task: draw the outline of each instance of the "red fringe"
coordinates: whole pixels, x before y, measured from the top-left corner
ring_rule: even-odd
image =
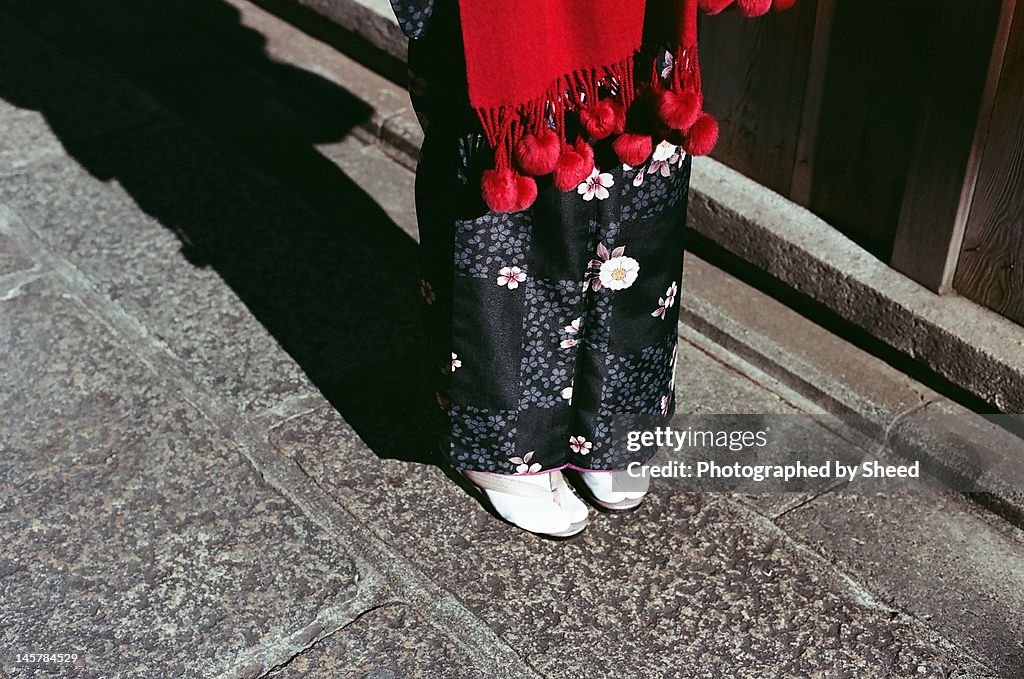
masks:
[[[565,118],[567,111],[575,111],[599,99],[602,90],[609,92],[612,99],[628,110],[635,97],[633,69],[634,58],[630,57],[608,67],[574,72],[561,77],[540,96],[514,107],[481,108],[476,111],[488,142],[495,152],[495,167],[499,169],[511,167],[511,151],[520,137],[527,133],[540,130],[549,125],[548,118],[552,118],[554,129],[562,141],[572,142],[564,137],[566,131]]]
[[[598,101],[602,93],[623,107],[617,114],[615,131],[608,138],[616,152],[630,159],[630,165],[638,166],[637,160],[656,140],[669,139],[695,156],[709,153],[718,139],[718,122],[704,110],[690,123],[691,115],[680,116],[671,99],[663,110],[671,120],[659,120],[653,99],[666,90],[679,94],[693,91],[704,108],[697,45],[697,12],[717,13],[735,1],[745,14],[760,13],[770,6],[779,12],[790,8],[796,0],[689,0],[676,4],[676,38],[678,42],[671,73],[662,79],[656,56],[650,56],[648,76],[638,89],[634,78],[638,65],[636,54],[603,68],[585,69],[561,76],[536,98],[514,107],[476,109],[487,140],[495,154],[495,173],[490,174],[483,190],[485,200],[492,209],[503,211],[526,209],[536,196],[536,187],[531,178],[520,175],[513,159],[513,150],[524,135],[553,127],[563,152],[561,167],[572,167],[574,159],[565,153],[580,153],[578,144],[587,144],[585,139],[567,140],[566,115]],[[593,130],[601,135],[607,134],[606,119],[599,119]],[[618,117],[625,111],[625,129],[621,131]],[[532,163],[537,168],[547,168],[547,160]],[[591,149],[583,147],[587,157],[592,161]],[[690,124],[686,129],[672,128],[673,123],[680,126]],[[622,135],[630,135],[617,143]],[[651,137],[651,144],[643,137]]]
[[[625,129],[609,135],[612,143],[623,133],[652,136],[655,144],[659,139],[670,138],[676,143],[685,144],[687,130],[672,130],[666,123],[651,116],[635,115],[634,104],[640,99],[651,97],[666,89],[679,93],[691,90],[701,97],[701,80],[695,40],[695,15],[692,28],[685,17],[681,29],[685,41],[675,51],[673,68],[667,78],[662,78],[657,66],[657,57],[650,56],[649,76],[638,90],[635,75],[638,57],[634,55],[606,67],[576,71],[560,77],[541,95],[517,106],[477,109],[485,136],[495,155],[495,171],[512,170],[518,178],[521,169],[516,167],[513,151],[522,136],[552,127],[563,145],[577,142],[566,138],[566,112],[577,112],[604,97],[618,103],[626,113]],[[508,211],[508,199],[502,200],[498,193],[485,190],[483,196],[493,210]],[[700,144],[691,144],[692,148],[703,150],[708,146],[708,134],[703,134]],[[629,158],[636,162],[636,148],[645,148],[645,144],[632,144]],[[516,209],[525,209],[529,205],[518,205]],[[702,119],[711,117],[702,112]]]

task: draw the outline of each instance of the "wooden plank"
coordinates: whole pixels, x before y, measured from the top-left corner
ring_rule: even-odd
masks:
[[[954,283],[956,290],[968,297],[1024,325],[1024,3],[1017,2],[992,113],[990,126],[982,154],[976,185]]]
[[[965,0],[839,0],[833,14],[827,66],[813,155],[814,170],[808,207],[881,258],[888,260],[899,215],[927,81],[934,57],[931,46],[944,5]]]
[[[818,131],[818,125],[825,82],[833,17],[837,0],[819,0],[815,18],[804,102],[798,134],[793,172],[789,193],[790,199],[803,206],[809,205],[813,181],[814,153]]]
[[[788,195],[792,176],[818,0],[802,0],[792,10],[749,20],[736,11],[702,19],[701,28],[701,63],[707,108],[720,122],[722,136],[712,156],[781,194]]]
[[[931,50],[937,55],[932,67],[924,100],[914,153],[903,198],[890,265],[938,293],[950,291],[976,181],[978,167],[1010,27],[1015,0],[959,0],[947,4],[942,12]]]

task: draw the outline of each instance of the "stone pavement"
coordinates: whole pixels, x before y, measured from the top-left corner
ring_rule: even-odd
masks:
[[[252,7],[204,0],[67,5],[12,0],[0,8],[0,455],[0,592],[0,665],[5,676],[158,677],[405,677],[1016,677],[1023,669],[1024,534],[956,494],[775,496],[701,495],[659,486],[636,513],[594,515],[587,532],[569,541],[544,540],[500,523],[432,462],[424,437],[422,403],[412,395],[420,371],[413,173],[356,133],[379,107],[329,78],[265,56],[262,36],[239,21],[275,22]],[[818,404],[707,335],[683,326],[678,387],[683,409],[710,412],[820,412]],[[776,309],[776,303],[702,261],[689,259],[684,287],[707,305]],[[928,390],[907,380],[891,394],[901,412],[921,407]],[[24,653],[78,653],[74,665],[18,662]],[[821,329],[795,317],[782,336],[818,337]],[[341,63],[310,43],[312,63]],[[837,351],[853,357],[859,351],[832,336]]]

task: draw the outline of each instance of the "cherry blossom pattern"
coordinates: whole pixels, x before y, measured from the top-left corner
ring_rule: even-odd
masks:
[[[427,304],[433,304],[436,298],[436,296],[429,281],[422,279],[420,281],[420,292]]]
[[[610,195],[608,190],[614,183],[611,173],[602,173],[595,167],[590,176],[581,183],[578,187],[578,193],[583,196],[583,201],[590,201],[594,199],[603,200],[607,199]]]
[[[637,278],[639,270],[639,263],[635,259],[625,256],[618,256],[606,260],[601,266],[598,273],[598,277],[602,285],[612,290],[620,290],[630,287]]]
[[[669,407],[670,399],[668,395],[662,395],[660,405],[662,415],[667,415]]]
[[[450,372],[454,372],[458,368],[462,366],[462,361],[458,357],[456,353],[452,351],[451,356],[451,361]]]
[[[521,270],[519,266],[503,266],[499,271],[499,275],[497,278],[497,285],[511,289],[516,289],[520,284],[526,280],[526,273]]]
[[[517,474],[535,473],[541,470],[542,466],[538,463],[530,463],[536,451],[530,451],[521,457],[517,456],[509,458],[509,461],[515,465],[516,473]]]
[[[573,335],[578,335],[582,321],[582,317],[577,317],[568,325],[564,327],[563,331],[571,336],[564,339],[560,342],[560,348],[564,349],[573,347],[578,343],[578,339]]]
[[[582,436],[570,436],[570,447],[573,452],[583,455],[589,454],[592,448],[592,442],[586,440],[586,438]]]
[[[651,314],[651,316],[665,319],[667,310],[673,306],[677,295],[678,287],[675,281],[673,281],[668,289],[667,289],[664,297],[659,297],[658,306]]]
[[[646,175],[659,174],[663,177],[669,177],[672,167],[682,167],[686,154],[679,146],[672,144],[666,140],[662,140],[654,149],[651,159],[646,168],[641,168],[632,181],[633,186],[638,187],[643,184]],[[624,169],[628,171],[635,168],[624,164]]]
[[[620,245],[610,252],[603,243],[598,243],[597,250],[597,258],[591,259],[584,277],[584,289],[589,285],[593,291],[598,291],[605,287],[612,290],[620,290],[630,287],[637,278],[640,266],[636,259],[624,255],[625,247]]]
[[[662,59],[662,67],[660,73],[661,79],[667,79],[672,73],[675,61],[673,53],[665,49]]]

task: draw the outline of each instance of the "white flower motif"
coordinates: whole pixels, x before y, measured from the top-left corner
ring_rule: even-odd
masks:
[[[432,289],[431,283],[424,279],[420,279],[420,291],[427,304],[433,304],[436,298],[436,296]]]
[[[620,290],[630,287],[637,278],[640,266],[636,259],[626,256],[618,256],[609,259],[601,264],[599,271],[599,278],[602,285],[612,290]]]
[[[588,441],[582,436],[570,436],[570,448],[575,452],[579,454],[586,455],[592,450],[592,442]]]
[[[671,307],[674,303],[678,290],[677,282],[673,281],[670,286],[666,291],[665,304],[667,307]]]
[[[686,153],[677,146],[672,144],[666,140],[664,140],[658,144],[653,153],[652,159],[647,168],[646,174],[653,174],[657,173],[666,178],[670,175],[672,165],[681,166]],[[635,186],[640,184],[634,180]]]
[[[677,283],[673,281],[668,289],[666,290],[665,297],[659,297],[659,306],[650,314],[654,317],[659,317],[664,319],[667,311],[674,304],[678,289]]]
[[[538,463],[530,463],[535,451],[531,451],[520,457],[517,456],[509,458],[512,463],[516,465],[516,474],[535,473],[543,467]]]
[[[647,173],[642,167],[641,169],[635,176],[632,182],[633,186],[637,187],[641,186]]]
[[[667,416],[669,407],[670,400],[668,395],[663,395],[661,398],[661,413]]]
[[[664,79],[668,78],[672,71],[675,61],[674,55],[670,51],[666,50],[664,56],[664,61],[665,65],[662,69],[660,73],[661,78]]]
[[[652,156],[652,160],[657,161],[669,161],[678,151],[678,147],[663,139],[655,148]]]
[[[512,267],[504,266],[499,271],[499,275],[497,278],[497,284],[500,286],[505,286],[511,289],[517,289],[518,285],[526,280],[526,273],[521,270],[517,265]]]
[[[590,176],[578,186],[578,193],[583,196],[584,201],[592,201],[595,197],[599,200],[606,200],[610,195],[607,189],[613,185],[613,179],[611,173],[602,173],[595,167]]]
[[[571,382],[570,386],[564,388],[561,392],[561,397],[569,402],[570,406],[571,405],[573,394],[573,385]]]
[[[462,361],[457,358],[457,354],[454,352],[452,352],[451,357],[451,372],[453,372],[458,368],[462,366]]]
[[[594,292],[599,291],[602,286],[601,268],[608,260],[621,257],[625,250],[625,246],[618,246],[610,252],[603,242],[598,242],[596,250],[597,257],[590,260],[587,270],[584,276],[583,290],[586,291],[588,284]]]
[[[582,321],[582,317],[577,317],[568,325],[563,328],[564,332],[570,335],[576,335],[580,329]],[[563,339],[560,343],[560,348],[570,348],[574,346],[578,343],[578,339],[571,337]]]
[[[667,160],[652,160],[648,167],[647,174],[653,174],[658,173],[665,178],[669,177],[671,170],[670,162]]]

